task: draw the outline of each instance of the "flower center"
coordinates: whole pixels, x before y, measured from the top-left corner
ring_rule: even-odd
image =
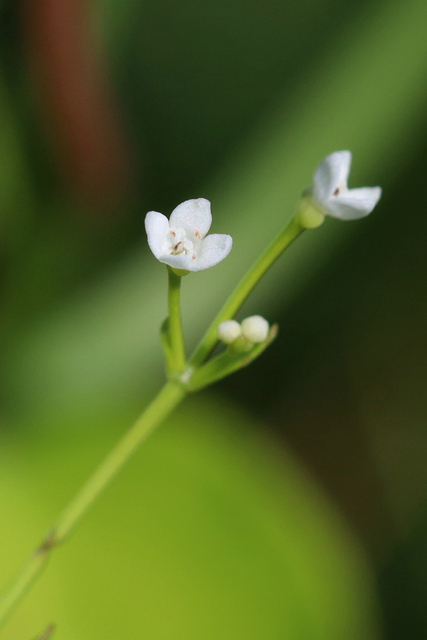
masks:
[[[338,183],[332,195],[335,197],[336,197],[343,194],[343,193],[347,191],[347,185],[345,181],[340,181],[342,182]]]
[[[173,239],[172,244],[170,251],[171,255],[178,255],[183,253],[187,254],[193,250],[193,241],[189,240],[184,229],[181,228],[176,230],[171,230],[170,233]]]

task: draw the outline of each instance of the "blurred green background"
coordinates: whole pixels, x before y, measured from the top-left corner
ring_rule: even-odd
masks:
[[[322,228],[305,234],[275,266],[245,306],[242,317],[257,312],[280,324],[279,338],[254,366],[188,400],[143,447],[62,549],[2,632],[10,640],[32,639],[53,621],[62,640],[133,638],[191,640],[427,638],[427,514],[426,221],[424,195],[427,143],[427,4],[423,1],[288,0],[166,1],[2,0],[0,4],[0,518],[0,583],[4,586],[63,506],[163,382],[158,328],[166,313],[166,272],[149,253],[143,229],[144,214],[152,208],[167,214],[183,199],[203,196],[213,201],[214,231],[233,234],[234,252],[217,268],[185,278],[183,296],[186,338],[190,349],[236,281],[287,220],[319,161],[332,150],[352,149],[354,160],[350,186],[381,185],[385,195],[370,218],[349,224],[328,220]]]

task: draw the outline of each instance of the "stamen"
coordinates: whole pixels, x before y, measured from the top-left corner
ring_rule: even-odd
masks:
[[[176,255],[183,252],[184,250],[184,243],[181,241],[180,241],[171,249],[171,253],[174,255]]]

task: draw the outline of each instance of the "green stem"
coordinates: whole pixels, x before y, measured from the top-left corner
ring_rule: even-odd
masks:
[[[2,627],[9,614],[41,572],[45,565],[52,550],[66,539],[81,519],[110,482],[125,464],[143,441],[184,398],[187,393],[183,386],[175,382],[169,382],[163,388],[113,450],[105,459],[64,511],[41,544],[37,547],[0,600],[0,627]]]
[[[299,216],[295,215],[288,225],[267,248],[264,252],[242,279],[225,303],[205,334],[201,342],[196,349],[189,363],[193,368],[196,368],[205,361],[217,343],[217,329],[219,324],[224,321],[234,317],[256,285],[282,253],[304,230],[299,221]]]
[[[176,274],[172,269],[168,267],[169,282],[168,295],[169,317],[170,354],[169,368],[173,372],[180,373],[184,370],[186,362],[184,342],[182,328],[180,305],[180,290],[182,277]]]

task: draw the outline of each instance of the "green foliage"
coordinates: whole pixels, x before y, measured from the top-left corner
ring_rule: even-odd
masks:
[[[340,640],[344,637],[365,640],[374,636],[371,588],[363,560],[321,495],[288,453],[273,454],[273,443],[260,442],[256,423],[241,412],[207,395],[188,401],[142,449],[66,546],[58,550],[46,573],[6,627],[9,640],[29,637],[52,620],[58,623],[58,635],[65,640],[128,637],[193,639],[235,638],[299,638],[310,637]],[[52,423],[38,424],[37,435],[10,439],[2,444],[0,472],[2,533],[1,546],[9,551],[2,561],[3,575],[10,572],[41,531],[42,523],[50,520],[118,435],[117,418],[98,416],[103,425],[103,438],[87,424],[64,436]],[[121,417],[122,428],[128,422]]]

